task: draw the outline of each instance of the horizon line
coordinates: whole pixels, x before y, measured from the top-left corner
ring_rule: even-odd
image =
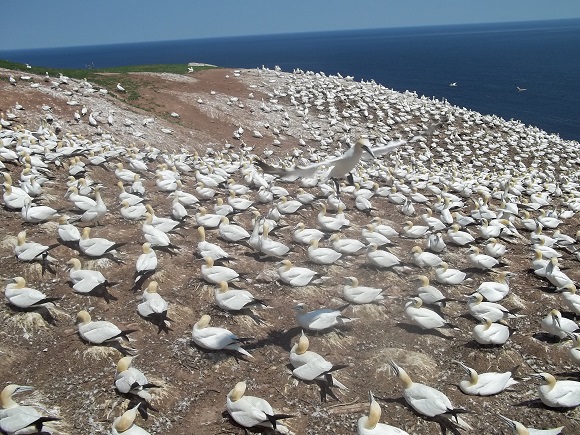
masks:
[[[489,25],[502,25],[532,23],[540,23],[570,21],[580,21],[580,17],[574,18],[564,18],[558,19],[536,20],[504,21],[443,24],[400,26],[359,28],[344,29],[322,30],[291,32],[267,33],[220,36],[210,36],[186,38],[134,41],[81,45],[71,45],[8,49],[0,49],[0,53],[5,53],[35,51],[99,47],[107,46],[130,45],[157,43],[166,43],[186,41],[221,40],[222,39],[237,39],[261,37],[276,36],[306,35],[321,34],[343,33],[363,31],[368,31],[414,29],[439,28],[462,27]]]

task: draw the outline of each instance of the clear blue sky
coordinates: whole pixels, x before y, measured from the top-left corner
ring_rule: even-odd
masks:
[[[28,0],[2,1],[0,31],[0,50],[106,44],[132,42],[316,31],[474,23],[540,20],[545,19],[580,18],[580,1],[576,0],[307,0],[100,0],[93,1],[75,0],[57,0],[53,2],[39,2]]]

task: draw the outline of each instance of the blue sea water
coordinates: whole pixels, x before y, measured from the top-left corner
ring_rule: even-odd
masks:
[[[227,67],[250,68],[265,66],[272,68],[277,65],[287,72],[296,69],[354,76],[355,80],[371,80],[398,91],[410,90],[429,97],[433,97],[486,114],[495,114],[506,119],[516,119],[567,139],[580,140],[580,19],[553,21],[384,29],[189,40],[18,51],[0,51],[0,58],[37,65],[61,68],[106,67],[139,64],[202,62]],[[457,82],[457,87],[449,87],[450,82]],[[517,86],[527,90],[518,93]]]

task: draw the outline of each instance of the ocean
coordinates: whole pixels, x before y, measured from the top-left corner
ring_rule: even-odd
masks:
[[[412,91],[486,114],[495,114],[505,119],[515,119],[567,139],[580,140],[580,19],[551,21],[461,25],[412,28],[381,29],[188,40],[17,51],[0,51],[0,59],[58,68],[109,67],[140,64],[177,63],[199,62],[234,68],[279,67],[284,71],[296,69],[353,76],[357,80],[374,81],[397,91]]]

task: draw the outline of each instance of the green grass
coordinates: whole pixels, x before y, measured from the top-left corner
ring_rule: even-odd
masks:
[[[30,73],[44,76],[47,72],[53,78],[58,78],[60,73],[71,78],[80,80],[85,78],[90,82],[108,90],[114,94],[118,94],[116,87],[117,83],[121,83],[126,90],[124,97],[128,100],[135,100],[139,98],[139,90],[142,84],[129,75],[133,72],[147,72],[162,73],[185,74],[189,73],[187,64],[167,64],[145,65],[127,66],[108,68],[62,69],[32,66],[30,69],[24,64],[0,60],[0,68],[2,68],[18,71],[22,74]],[[213,66],[195,66],[192,71],[197,71],[214,68]]]

